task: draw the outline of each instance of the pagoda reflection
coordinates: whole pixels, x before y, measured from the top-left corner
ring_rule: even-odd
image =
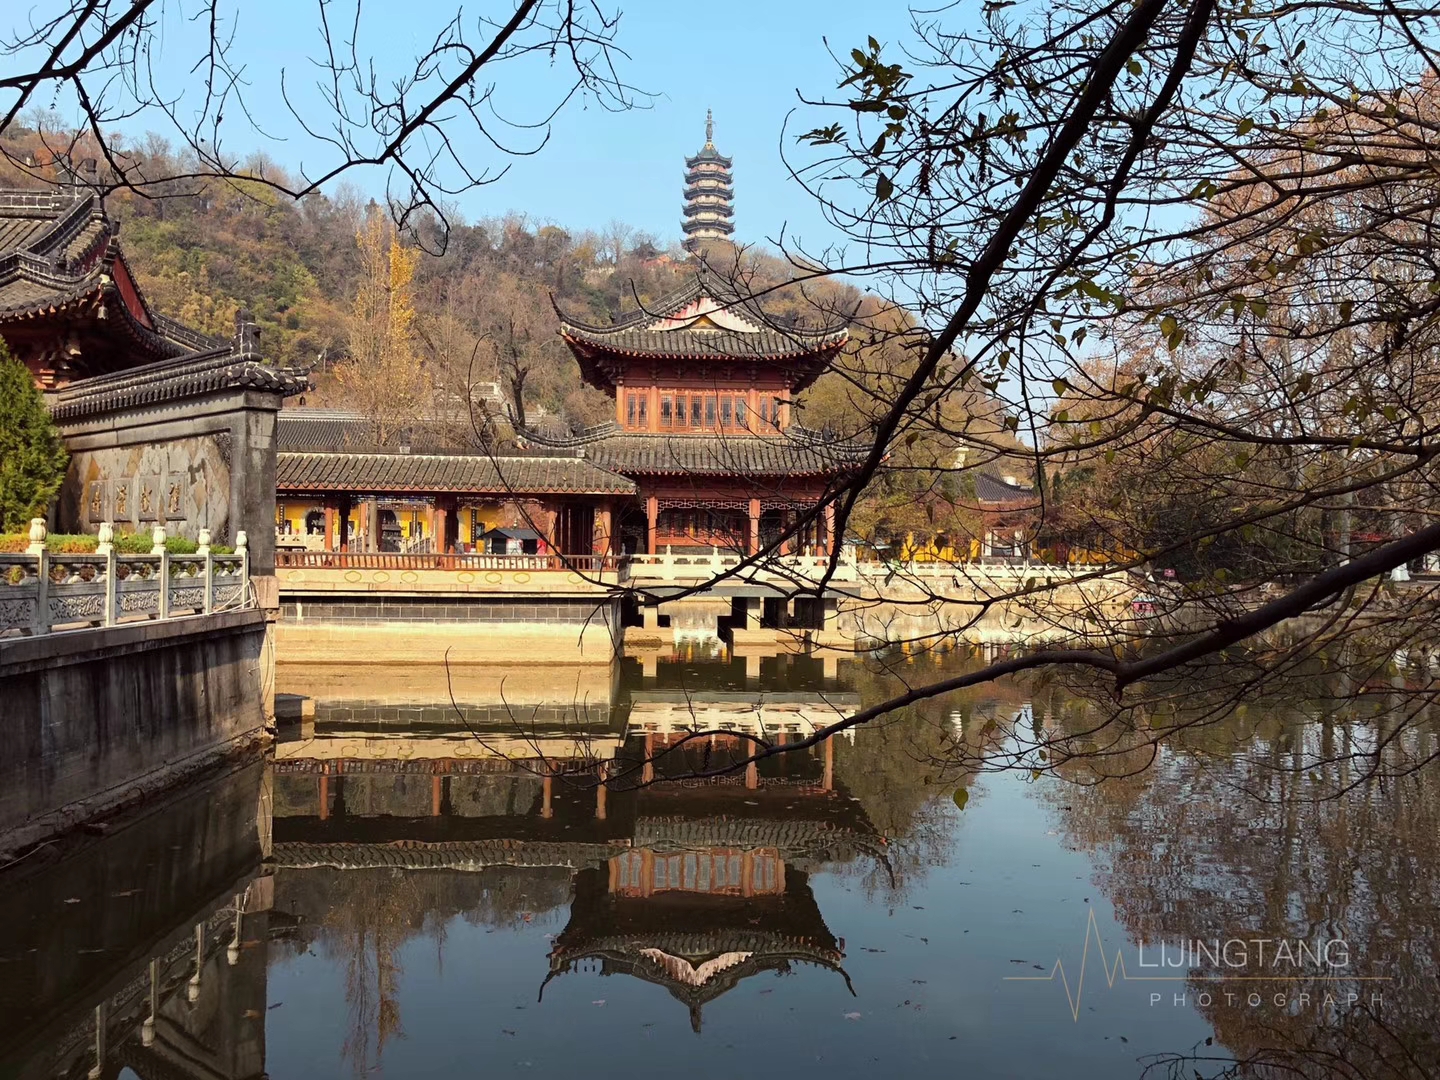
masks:
[[[833,747],[826,741],[744,766],[753,735],[774,743],[803,740],[859,700],[828,668],[800,657],[741,660],[677,658],[621,667],[561,688],[554,672],[536,682],[533,669],[488,670],[446,680],[439,704],[417,707],[415,687],[395,686],[382,672],[346,676],[341,685],[310,680],[314,706],[276,745],[274,790],[277,917],[291,919],[297,949],[310,940],[324,911],[354,910],[360,893],[377,905],[372,922],[409,921],[410,930],[487,905],[482,920],[553,915],[566,920],[551,948],[542,986],[565,974],[628,975],[663,987],[684,1006],[693,1030],[700,1031],[703,1007],[751,975],[814,966],[844,979],[844,942],[826,925],[810,883],[814,872],[859,858],[885,859],[884,841],[835,778]],[[397,890],[395,872],[435,872],[420,889],[406,887],[410,913],[390,912],[377,897]],[[417,897],[430,911],[413,911]]]

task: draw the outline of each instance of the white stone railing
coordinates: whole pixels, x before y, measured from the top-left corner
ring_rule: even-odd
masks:
[[[0,633],[44,634],[64,630],[112,626],[129,620],[160,619],[253,607],[256,600],[249,584],[249,554],[244,531],[237,535],[236,552],[226,555],[212,553],[207,530],[201,530],[199,548],[195,555],[172,555],[165,550],[165,529],[158,525],[153,531],[151,553],[138,555],[118,555],[113,548],[113,526],[103,524],[95,553],[57,554],[45,550],[46,531],[42,520],[32,521],[29,546],[24,554],[0,554]]]
[[[995,584],[1010,587],[1022,586],[1033,579],[1036,584],[1047,585],[1082,580],[1127,580],[1127,572],[1117,567],[1041,563],[1024,560],[982,561],[961,562],[887,562],[875,561],[856,563],[861,579],[875,581],[914,579],[918,583],[949,581],[960,583]]]
[[[737,552],[689,550],[652,555],[644,554],[627,555],[622,560],[622,578],[649,582],[690,583],[705,581],[730,572],[732,580],[740,582],[790,583],[801,584],[820,581],[829,566],[830,558],[822,555],[793,555],[771,556],[737,571],[745,559]],[[853,582],[857,580],[856,563],[842,556],[829,580],[835,582]]]

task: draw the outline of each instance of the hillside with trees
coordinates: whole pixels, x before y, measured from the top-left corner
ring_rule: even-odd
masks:
[[[257,156],[247,166],[267,184],[238,178],[182,179],[138,193],[121,187],[106,199],[132,267],[155,310],[217,337],[229,337],[237,308],[248,307],[261,327],[263,352],[272,363],[311,371],[312,389],[299,404],[356,409],[372,417],[383,436],[425,417],[462,443],[490,444],[515,421],[560,432],[577,430],[613,417],[611,399],[582,383],[577,365],[559,336],[555,307],[601,325],[676,288],[700,263],[680,247],[616,221],[599,231],[568,229],[519,214],[468,222],[451,210],[441,219],[420,215],[413,230],[397,232],[390,212],[350,188],[291,201],[272,186],[284,170]],[[769,313],[804,324],[849,319],[853,345],[801,400],[796,414],[803,425],[867,441],[914,364],[909,360],[922,338],[909,314],[837,279],[807,278],[804,269],[766,251],[720,245],[706,249],[708,265],[758,297]],[[972,387],[926,400],[919,434],[895,448],[883,476],[858,508],[854,527],[861,535],[891,538],[962,531],[973,514],[973,489],[955,467],[983,465],[1018,448],[995,396]],[[186,177],[195,166],[153,137],[144,147],[151,173]],[[40,162],[47,149],[32,131],[8,132],[6,158]],[[5,186],[34,186],[35,164],[0,177]],[[67,179],[58,164],[45,172],[53,183]],[[1023,460],[1004,465],[1006,472],[1026,472]]]

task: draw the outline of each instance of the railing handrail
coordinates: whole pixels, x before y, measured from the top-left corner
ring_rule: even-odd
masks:
[[[563,571],[582,573],[612,572],[618,569],[619,557],[614,555],[548,553],[544,554],[427,553],[301,551],[276,552],[276,569],[444,570],[449,571],[473,570],[558,572]]]
[[[256,600],[250,585],[249,555],[245,532],[238,532],[235,553],[219,555],[210,550],[209,530],[200,529],[200,551],[182,556],[167,552],[165,527],[156,525],[152,533],[152,551],[147,554],[118,554],[113,548],[113,524],[101,524],[95,552],[51,553],[47,548],[44,521],[36,518],[31,524],[29,548],[23,553],[0,553],[0,633],[17,630],[34,636],[54,632],[60,627],[79,629],[111,626],[131,618],[166,619],[179,615],[254,607]]]

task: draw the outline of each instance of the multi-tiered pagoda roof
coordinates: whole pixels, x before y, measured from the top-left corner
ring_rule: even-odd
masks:
[[[706,141],[699,153],[686,159],[684,220],[682,228],[686,235],[684,243],[687,249],[694,251],[706,240],[725,240],[733,233],[733,160],[720,154],[713,145],[713,118],[707,109]]]
[[[608,325],[595,324],[570,315],[556,307],[562,337],[574,353],[586,381],[612,395],[630,359],[681,362],[688,373],[698,364],[712,368],[717,376],[725,365],[761,363],[783,370],[792,392],[805,388],[824,371],[848,340],[848,323],[843,317],[815,325],[769,313],[752,297],[711,270],[701,268],[676,290],[618,317]]]
[[[558,308],[562,338],[576,357],[585,381],[615,397],[651,385],[697,388],[656,391],[657,402],[679,395],[739,399],[761,374],[786,397],[806,388],[827,368],[849,338],[845,319],[811,325],[770,314],[732,283],[703,268],[678,289],[603,326],[571,316]],[[695,422],[693,413],[649,426],[614,421],[559,441],[534,432],[529,436],[536,444],[573,449],[598,466],[626,475],[722,475],[734,477],[821,476],[847,471],[863,458],[869,446],[777,419],[778,414],[756,412],[743,423]]]

